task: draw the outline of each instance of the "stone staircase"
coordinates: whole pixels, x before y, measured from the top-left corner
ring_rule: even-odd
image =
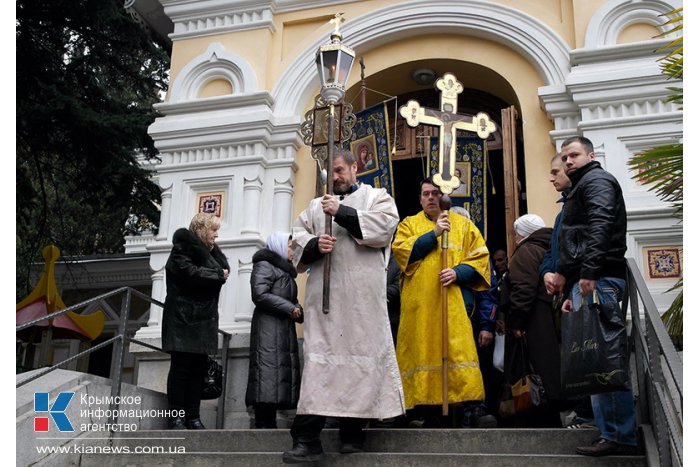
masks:
[[[644,456],[614,456],[595,458],[575,455],[575,446],[585,445],[597,437],[597,429],[568,430],[564,429],[410,429],[368,429],[364,453],[340,454],[336,429],[325,429],[321,436],[326,454],[324,460],[316,465],[351,466],[523,466],[534,467],[563,466],[571,467],[582,466],[647,466]],[[83,438],[75,443],[81,444],[84,452],[88,445],[97,452],[80,454],[71,461],[72,465],[105,467],[114,466],[243,466],[248,467],[282,465],[282,452],[292,447],[288,430],[255,430],[229,429],[224,430],[172,431],[151,430],[117,433],[112,441]]]

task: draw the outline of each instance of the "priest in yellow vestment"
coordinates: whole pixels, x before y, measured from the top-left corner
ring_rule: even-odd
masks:
[[[471,221],[453,212],[441,212],[439,205],[441,190],[428,179],[421,183],[420,201],[424,211],[405,218],[399,225],[392,247],[396,260],[402,270],[401,313],[396,352],[403,383],[406,408],[410,409],[418,405],[442,405],[442,313],[441,288],[446,284],[448,296],[448,403],[483,400],[485,395],[473,334],[463,295],[488,289],[490,285],[490,273],[489,254],[481,233]],[[448,231],[447,269],[442,269],[440,238],[443,231]]]

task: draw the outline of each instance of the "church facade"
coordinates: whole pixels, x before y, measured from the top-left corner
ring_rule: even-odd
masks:
[[[682,6],[678,0],[545,0],[325,1],[160,0],[166,14],[173,21],[171,83],[167,96],[157,107],[161,115],[149,129],[163,161],[154,167],[156,179],[163,191],[161,221],[157,234],[127,245],[127,252],[149,253],[153,299],[165,300],[164,266],[172,245],[172,234],[201,209],[219,213],[223,221],[218,241],[233,270],[220,298],[220,328],[232,334],[233,387],[228,407],[227,427],[247,426],[241,395],[245,390],[249,328],[253,310],[249,284],[253,255],[273,230],[289,231],[293,220],[316,194],[317,167],[299,129],[320,88],[314,59],[319,46],[328,42],[335,13],[343,13],[342,40],[363,59],[364,70],[356,63],[349,77],[346,101],[361,93],[361,84],[383,96],[428,96],[435,82],[424,77],[452,72],[466,89],[459,102],[473,98],[481,105],[495,109],[513,105],[519,118],[517,176],[523,191],[517,201],[522,211],[541,215],[550,227],[559,209],[558,196],[548,181],[549,164],[564,138],[579,134],[593,140],[598,161],[619,180],[624,191],[628,214],[628,256],[636,260],[661,311],[666,309],[674,297],[664,292],[678,280],[682,261],[682,227],[672,215],[672,210],[636,181],[626,164],[634,153],[653,147],[682,141],[682,111],[665,100],[672,84],[659,71],[660,47],[670,40],[657,36],[668,29],[669,12]],[[139,364],[139,383],[163,391],[168,359],[144,349],[133,349]],[[152,306],[148,323],[137,332],[136,338],[159,345],[162,309]],[[391,163],[397,166],[421,154],[411,150]],[[414,132],[404,139],[410,148],[419,148]],[[370,97],[370,105],[385,98]],[[305,278],[298,277],[302,291]],[[503,175],[493,177],[502,184]]]

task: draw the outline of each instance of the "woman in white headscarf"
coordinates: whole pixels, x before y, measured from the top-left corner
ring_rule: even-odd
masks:
[[[252,297],[255,307],[251,325],[249,373],[246,395],[246,405],[255,407],[255,428],[276,428],[276,410],[295,409],[298,401],[301,377],[295,322],[303,323],[303,310],[297,299],[296,270],[291,262],[291,235],[286,232],[273,232],[267,240],[266,247],[253,254],[253,268],[250,281]]]
[[[546,227],[541,217],[534,214],[527,214],[518,218],[514,223],[515,236],[517,245],[509,262],[509,268],[504,277],[501,292],[501,310],[505,313],[507,330],[505,362],[511,362],[519,358],[513,358],[516,341],[524,339],[527,347],[527,355],[535,373],[541,377],[549,403],[539,408],[529,416],[525,415],[520,421],[527,426],[550,427],[561,427],[556,401],[559,397],[560,389],[560,374],[559,341],[551,299],[539,277],[539,266],[550,244],[552,229]]]

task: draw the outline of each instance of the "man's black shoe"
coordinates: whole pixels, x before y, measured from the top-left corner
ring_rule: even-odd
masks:
[[[352,443],[341,443],[339,450],[340,453],[345,454],[364,452],[364,450],[362,446],[362,444]]]
[[[181,417],[176,417],[170,421],[169,428],[175,430],[185,430],[188,428],[187,427],[183,418]]]
[[[474,422],[474,428],[497,428],[498,425],[496,417],[490,414],[486,414],[477,418]]]
[[[487,413],[487,411],[482,407],[475,407],[471,412],[468,419],[470,428],[497,428],[497,419],[492,415]]]
[[[186,424],[187,429],[205,429],[205,427],[202,423],[199,417],[195,419],[188,420],[187,419]]]
[[[315,443],[294,443],[293,448],[283,453],[283,463],[297,463],[316,462],[321,460],[324,456],[324,452],[320,441]]]
[[[623,445],[613,441],[602,438],[599,438],[590,445],[576,448],[576,454],[598,457],[612,455],[633,455],[638,454],[638,450],[636,446],[627,445]]]

